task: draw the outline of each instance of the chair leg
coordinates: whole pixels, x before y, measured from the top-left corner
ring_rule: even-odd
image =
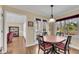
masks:
[[[64,50],[64,54],[66,54],[66,50]]]
[[[66,54],[66,51],[64,51],[64,54]]]
[[[70,54],[69,48],[68,50],[68,54]]]
[[[40,51],[40,47],[38,50],[38,55]]]
[[[44,50],[44,54],[47,54],[45,52]]]
[[[68,54],[70,54],[70,47],[68,45]]]

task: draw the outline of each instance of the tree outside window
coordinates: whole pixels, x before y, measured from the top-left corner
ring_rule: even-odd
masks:
[[[79,19],[73,18],[75,19],[66,20],[57,22],[57,29],[56,36],[58,32],[59,34],[57,35],[61,34],[60,35],[64,34],[62,35],[76,35],[78,30],[77,27],[78,29],[78,21],[77,20]],[[62,25],[62,26],[61,27],[61,25]]]

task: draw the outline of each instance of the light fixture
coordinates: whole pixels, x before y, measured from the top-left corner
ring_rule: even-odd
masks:
[[[55,19],[53,17],[53,5],[51,5],[51,16],[49,20],[49,22],[55,22]]]

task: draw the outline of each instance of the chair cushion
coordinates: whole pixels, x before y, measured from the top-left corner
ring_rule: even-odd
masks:
[[[65,44],[63,43],[57,43],[56,47],[62,50],[64,50]]]
[[[40,49],[41,47],[44,51],[45,50],[52,48],[52,45],[47,43],[42,44],[44,45],[40,45]],[[44,49],[44,47],[45,47],[45,48]]]

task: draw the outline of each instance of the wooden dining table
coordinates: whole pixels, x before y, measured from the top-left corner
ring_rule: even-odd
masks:
[[[44,36],[44,41],[48,43],[52,44],[52,48],[51,53],[59,53],[56,51],[56,47],[55,46],[57,43],[65,41],[66,38],[64,36],[60,36],[50,35],[46,35],[48,36]]]

